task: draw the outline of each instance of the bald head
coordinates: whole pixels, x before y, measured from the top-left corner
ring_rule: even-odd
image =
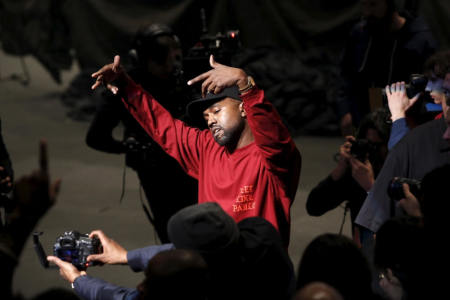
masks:
[[[312,282],[307,284],[302,288],[298,290],[293,299],[296,300],[343,300],[343,298],[337,290],[331,286],[325,283],[321,282]]]

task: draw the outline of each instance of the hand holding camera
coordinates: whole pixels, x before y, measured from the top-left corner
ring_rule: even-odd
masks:
[[[47,258],[49,262],[51,262],[58,266],[60,270],[60,275],[67,281],[73,284],[76,278],[80,276],[87,275],[86,271],[81,271],[72,264],[68,262],[62,260],[55,256],[48,256]]]
[[[418,199],[421,193],[421,181],[409,178],[394,177],[389,184],[387,192],[391,199],[397,202],[397,205],[403,209],[408,215],[412,216],[421,217],[422,213]]]
[[[371,164],[369,160],[367,158],[364,162],[360,160],[355,157],[350,158],[350,163],[352,172],[352,176],[357,183],[367,192],[371,189],[374,183],[375,179],[374,172]]]
[[[407,110],[414,105],[414,103],[418,100],[420,96],[420,92],[414,95],[414,97],[410,99],[407,94],[407,91],[405,82],[397,82],[386,86],[385,90],[388,101],[388,106],[391,113],[391,118],[392,122],[404,117]]]
[[[339,149],[339,153],[336,155],[338,164],[335,169],[331,172],[331,176],[334,181],[336,181],[340,179],[346,173],[349,166],[349,159],[351,158],[351,154],[350,154],[352,143],[355,139],[353,136],[346,136],[345,138],[345,142],[341,145]]]
[[[103,252],[98,254],[92,254],[87,257],[88,262],[94,262],[105,264],[127,264],[127,251],[120,245],[112,239],[108,237],[100,230],[95,230],[90,233],[89,238],[98,238],[103,248]]]
[[[357,183],[366,191],[370,190],[374,182],[374,174],[372,166],[368,158],[370,154],[374,149],[372,144],[366,140],[356,139],[352,136],[347,136],[344,144],[340,146],[338,165],[331,173],[332,180],[338,180],[344,175],[348,167],[350,167],[352,176]]]

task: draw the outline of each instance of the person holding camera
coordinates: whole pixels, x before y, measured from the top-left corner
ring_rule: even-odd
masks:
[[[116,56],[113,63],[105,66],[91,76],[97,80],[92,87],[94,89],[103,84],[109,84],[111,90],[120,95],[129,112],[135,117],[150,136],[161,145],[166,152],[176,159],[188,174],[199,180],[199,203],[208,202],[216,202],[237,221],[254,216],[259,216],[268,220],[279,231],[286,246],[289,242],[290,232],[290,207],[297,191],[301,165],[301,156],[292,138],[272,104],[265,98],[264,92],[257,87],[252,78],[242,70],[217,63],[211,55],[210,60],[211,70],[187,82],[189,86],[202,81],[201,89],[203,97],[190,103],[187,108],[191,116],[203,117],[209,129],[201,130],[187,125],[174,117],[158,103],[154,97],[132,81],[120,64],[120,57]],[[173,182],[174,188],[179,183]]]
[[[185,292],[184,298],[189,299],[187,291],[194,291],[207,294],[209,299],[252,299],[250,298],[290,299],[294,291],[295,281],[294,268],[278,232],[268,221],[260,217],[247,218],[237,223],[217,203],[208,202],[189,206],[180,210],[169,221],[168,230],[172,244],[154,245],[128,251],[100,230],[93,230],[89,236],[100,240],[103,247],[103,253],[88,255],[87,261],[113,265],[127,265],[135,272],[146,271],[146,278],[137,290],[117,286],[87,275],[85,271],[77,269],[74,265],[55,256],[47,256],[48,261],[55,263],[60,269],[61,276],[67,281],[73,284],[76,293],[84,299],[130,299],[145,296],[142,288],[146,288],[150,299],[174,299],[173,296]],[[165,279],[147,275],[166,269],[168,274],[187,265],[173,261],[172,265],[158,266],[155,260],[156,256],[175,250],[196,251],[206,263],[209,271],[208,282],[195,282],[196,277],[185,278],[184,282],[173,282],[171,288],[164,291],[163,287],[151,286],[156,283],[165,284]],[[231,277],[237,284],[230,283]],[[171,277],[167,276],[166,280],[171,281]],[[257,285],[261,286],[255,291]]]
[[[339,92],[337,96],[336,108],[340,123],[341,133],[345,136],[353,133],[353,127],[358,127],[361,120],[369,111],[381,106],[382,99],[381,90],[386,84],[408,80],[410,74],[417,74],[422,72],[425,60],[437,50],[437,44],[429,27],[422,18],[416,16],[406,11],[400,11],[394,0],[361,0],[361,19],[352,29],[346,43],[341,62],[341,80],[339,84]]]
[[[394,177],[399,177],[415,179],[420,179],[428,172],[436,168],[444,165],[450,163],[450,103],[449,99],[450,93],[450,64],[443,61],[435,65],[435,73],[436,77],[444,80],[442,87],[445,95],[445,101],[442,102],[443,118],[430,121],[417,127],[403,138],[391,151],[371,191],[368,195],[356,219],[356,223],[375,233],[384,222],[391,217],[397,215],[401,215],[404,213],[392,205],[392,201],[387,192],[388,187]]]
[[[130,115],[121,102],[119,97],[106,90],[103,94],[103,101],[97,111],[86,135],[86,143],[91,148],[108,153],[125,154],[126,166],[132,168],[137,174],[151,211],[145,210],[147,216],[154,227],[159,238],[162,243],[168,242],[167,231],[167,220],[178,210],[197,201],[197,181],[185,173],[176,161],[171,157],[144,131],[139,123]],[[180,84],[182,53],[179,39],[168,26],[161,24],[152,24],[141,28],[136,34],[130,52],[133,63],[133,68],[130,72],[131,77],[159,99],[164,107],[175,117],[182,118],[189,98],[186,91]],[[121,122],[124,127],[123,140],[118,140],[113,137],[113,131]],[[173,182],[177,182],[177,188],[173,188]]]
[[[345,142],[340,146],[337,165],[326,178],[313,188],[308,196],[306,204],[306,209],[309,215],[316,216],[321,216],[327,212],[337,207],[342,203],[347,201],[346,210],[349,209],[352,222],[352,231],[355,242],[359,243],[359,232],[357,227],[355,226],[354,221],[364,200],[371,188],[387,154],[387,141],[389,137],[390,125],[386,123],[387,113],[385,110],[379,110],[369,114],[364,118],[358,131],[356,138],[352,136],[347,136]]]
[[[389,149],[392,149],[399,140],[404,136],[413,128],[417,126],[410,116],[408,116],[409,111],[418,100],[422,93],[417,94],[412,99],[408,98],[406,88],[405,82],[397,82],[386,86],[385,90],[388,102],[388,106],[391,112],[392,128],[391,134],[388,145]],[[428,93],[433,104],[429,103],[427,105],[432,106],[432,109],[436,110],[437,105],[442,112],[441,104],[445,101],[445,96],[443,90],[443,79],[436,76],[436,74],[440,74],[440,77],[443,77],[442,70],[443,66],[450,65],[450,51],[440,51],[432,55],[425,63],[425,74],[427,81],[424,91]],[[442,118],[443,112],[434,114],[434,119]]]

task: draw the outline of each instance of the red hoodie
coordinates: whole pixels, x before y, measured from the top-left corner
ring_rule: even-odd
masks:
[[[125,106],[152,138],[170,155],[176,159],[187,173],[198,180],[198,203],[217,202],[237,222],[248,217],[259,216],[265,218],[275,226],[280,233],[286,246],[289,242],[290,228],[290,208],[295,196],[299,182],[301,166],[301,157],[292,138],[271,103],[266,100],[263,91],[255,88],[242,96],[248,122],[254,137],[254,142],[231,153],[224,147],[215,142],[210,131],[190,127],[181,121],[172,117],[150,94],[130,80],[126,88],[127,99],[123,99]],[[177,183],[173,182],[173,188],[177,188]],[[168,203],[177,199],[167,199]]]

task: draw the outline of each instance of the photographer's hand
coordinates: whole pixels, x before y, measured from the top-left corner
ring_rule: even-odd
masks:
[[[352,172],[352,176],[359,185],[367,192],[371,189],[373,185],[375,180],[374,178],[374,174],[372,166],[369,160],[367,159],[364,163],[354,157],[351,157],[349,161],[351,166]]]
[[[116,55],[114,58],[114,62],[110,64],[105,65],[99,70],[91,75],[91,77],[95,78],[96,82],[92,85],[91,89],[95,89],[101,85],[105,85],[113,94],[118,94],[119,88],[115,85],[113,85],[113,82],[123,77],[127,76],[122,65],[120,63],[120,56]]]
[[[77,269],[74,265],[68,262],[66,262],[54,256],[48,256],[47,259],[48,261],[53,263],[58,266],[60,270],[60,274],[64,279],[70,283],[72,283],[80,276],[87,275],[86,271],[81,271]]]
[[[40,217],[56,202],[56,198],[60,188],[61,182],[60,178],[51,184],[50,183],[50,176],[48,170],[47,143],[45,140],[41,140],[39,148],[39,162],[40,168],[32,173],[31,175],[23,176],[16,181],[14,185],[14,201],[16,202],[17,206],[12,215],[16,214],[21,215],[25,214]]]
[[[407,183],[403,183],[403,189],[405,196],[405,198],[399,200],[398,204],[408,215],[416,217],[422,217],[422,214],[419,202],[418,200],[410,191],[409,185]]]
[[[221,92],[224,88],[234,86],[232,85],[237,85],[239,89],[244,89],[248,84],[248,77],[246,73],[241,69],[227,66],[217,63],[214,59],[213,55],[210,56],[210,65],[213,69],[198,76],[188,81],[187,85],[191,85],[203,81],[201,91],[202,89],[202,95],[204,98],[207,92],[216,94]]]
[[[391,118],[392,122],[404,117],[407,110],[414,105],[414,103],[419,99],[420,94],[415,95],[412,99],[409,99],[406,92],[405,82],[397,82],[390,85],[392,86],[387,85],[385,88],[386,94],[387,96],[389,109],[391,113]]]
[[[336,181],[343,177],[349,166],[349,160],[351,157],[350,151],[351,149],[351,142],[356,140],[353,136],[347,136],[346,135],[344,144],[341,145],[339,149],[339,158],[338,163],[335,169],[331,172],[331,176],[334,181]]]
[[[90,233],[90,238],[97,237],[99,238],[103,248],[103,253],[90,255],[86,258],[88,262],[93,261],[97,261],[106,264],[128,264],[127,257],[127,251],[123,247],[113,240],[105,235],[101,230],[95,230]]]

